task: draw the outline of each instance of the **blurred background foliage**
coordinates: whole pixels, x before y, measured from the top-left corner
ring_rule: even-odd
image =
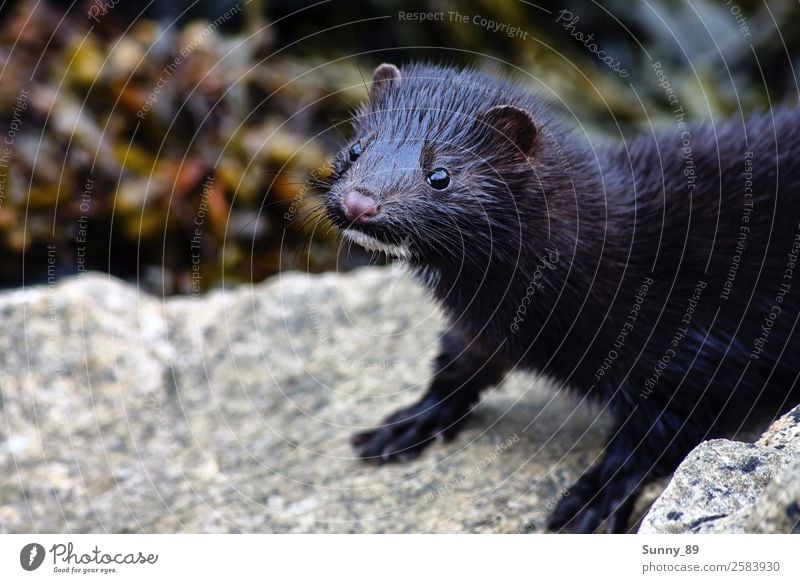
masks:
[[[223,0],[126,2],[122,0],[61,2],[6,1],[0,9],[0,165],[0,285],[6,287],[37,283],[86,268],[137,281],[155,294],[173,294],[264,278],[285,269],[321,270],[353,268],[371,257],[342,243],[310,214],[319,202],[315,181],[327,175],[327,159],[348,135],[348,117],[365,96],[364,80],[378,63],[418,60],[475,65],[517,76],[598,136],[619,136],[675,120],[652,64],[660,62],[689,119],[702,119],[767,108],[775,102],[796,102],[800,47],[800,4],[796,1],[704,0],[590,1],[392,0],[343,1]],[[574,32],[588,35],[630,73],[625,79],[603,64]],[[445,12],[439,21],[410,22],[399,17],[399,12]],[[517,28],[527,34],[511,35],[474,23],[475,16]],[[556,20],[563,9],[579,19],[571,30]],[[467,23],[448,16],[450,11],[465,15]]]

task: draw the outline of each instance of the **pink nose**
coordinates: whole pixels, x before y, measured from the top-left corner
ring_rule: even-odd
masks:
[[[344,214],[348,221],[365,222],[379,213],[377,202],[374,199],[355,190],[351,190],[345,194],[342,205]]]

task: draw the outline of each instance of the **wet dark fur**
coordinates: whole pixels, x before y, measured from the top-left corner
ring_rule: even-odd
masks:
[[[349,227],[340,210],[342,193],[353,187],[376,198],[382,211],[375,221],[355,227],[385,242],[407,241],[414,256],[409,260],[448,312],[452,323],[444,336],[430,389],[420,402],[392,416],[378,429],[353,437],[359,456],[384,461],[417,455],[436,435],[455,436],[481,391],[500,381],[511,368],[534,369],[556,380],[556,384],[607,404],[616,421],[602,460],[582,476],[552,514],[548,525],[554,530],[595,531],[604,521],[609,532],[626,531],[635,497],[647,482],[670,473],[700,440],[731,433],[756,416],[770,419],[799,401],[800,335],[796,331],[800,293],[800,271],[787,272],[789,253],[800,232],[800,114],[786,108],[724,122],[676,127],[631,141],[593,146],[578,129],[564,127],[536,98],[513,83],[478,73],[424,66],[404,67],[399,81],[379,80],[355,122],[355,139],[362,140],[363,154],[351,165],[344,147],[326,203],[329,216],[341,229]],[[513,104],[529,113],[534,125],[483,116],[491,107]],[[425,173],[436,167],[448,168],[453,181],[446,191],[435,191],[425,183]],[[750,228],[728,297],[721,297],[743,226]],[[745,156],[752,151],[752,211],[745,222]],[[757,358],[752,354],[773,306],[780,308]],[[683,130],[688,132],[694,187],[686,179],[687,162]],[[687,327],[684,320],[700,281],[705,283]],[[654,384],[654,373],[665,355],[671,356]],[[791,287],[779,295],[782,282]]]

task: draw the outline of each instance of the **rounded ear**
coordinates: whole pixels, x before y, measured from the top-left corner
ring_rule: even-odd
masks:
[[[480,124],[491,127],[502,137],[517,146],[523,155],[530,156],[535,153],[538,131],[536,124],[527,110],[514,105],[499,105],[491,108],[481,114],[478,119]]]
[[[369,92],[370,100],[376,101],[388,92],[391,88],[399,85],[401,78],[401,74],[399,70],[395,65],[385,63],[378,66],[374,72]]]

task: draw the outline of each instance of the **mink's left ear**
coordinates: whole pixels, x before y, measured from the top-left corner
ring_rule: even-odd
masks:
[[[373,103],[378,101],[381,97],[393,88],[399,86],[401,79],[401,74],[399,70],[395,65],[385,63],[378,66],[374,71],[369,93],[370,99]]]
[[[496,132],[495,140],[510,142],[509,146],[516,146],[524,157],[532,156],[535,152],[538,141],[538,128],[529,112],[522,108],[514,105],[499,105],[491,108],[479,115],[478,122],[485,129],[487,125]]]

